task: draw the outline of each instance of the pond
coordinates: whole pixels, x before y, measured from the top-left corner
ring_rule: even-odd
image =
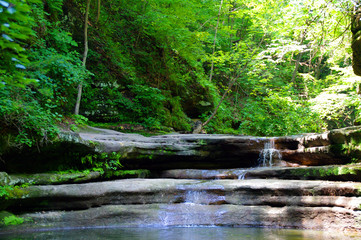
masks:
[[[23,240],[32,239],[43,240],[47,239],[58,240],[72,239],[77,240],[124,240],[208,240],[212,239],[227,240],[312,240],[334,239],[341,240],[361,239],[361,235],[357,234],[337,232],[305,230],[283,229],[248,228],[216,227],[173,227],[169,228],[99,228],[77,229],[63,229],[41,232],[24,233],[4,235],[0,235],[0,239],[13,240]]]

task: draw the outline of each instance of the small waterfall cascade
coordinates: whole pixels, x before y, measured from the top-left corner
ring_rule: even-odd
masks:
[[[201,226],[207,225],[210,226],[215,226],[214,224],[219,222],[222,217],[226,212],[221,205],[226,203],[225,192],[224,186],[218,185],[210,185],[199,183],[201,184],[189,185],[180,185],[176,188],[182,192],[174,198],[177,204],[170,204],[162,208],[159,214],[160,225],[165,226],[180,225],[184,227]]]
[[[275,140],[274,138],[270,138],[268,142],[267,140],[264,145],[264,149],[261,151],[259,156],[258,163],[260,167],[271,167],[275,165],[274,160],[278,160],[282,159],[282,155],[281,155],[280,151],[275,148]]]

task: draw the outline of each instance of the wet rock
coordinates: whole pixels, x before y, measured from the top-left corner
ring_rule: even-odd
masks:
[[[106,206],[78,211],[56,211],[27,214],[22,215],[22,217],[33,220],[36,224],[28,224],[22,225],[22,229],[32,229],[71,228],[96,227],[154,227],[195,225],[212,226],[265,227],[297,228],[306,229],[329,230],[347,230],[360,231],[360,225],[358,219],[361,213],[342,208],[334,207],[303,207],[295,206],[281,207],[259,206],[222,205],[180,204],[150,204],[148,205],[120,205]]]
[[[167,179],[127,179],[123,180],[96,183],[57,185],[49,186],[31,186],[21,190],[17,190],[16,194],[10,193],[10,198],[2,201],[3,205],[7,206],[7,209],[14,211],[68,210],[85,209],[103,205],[132,204],[173,203],[188,202],[206,204],[235,203],[243,205],[263,205],[268,201],[269,197],[276,196],[283,196],[285,197],[296,196],[300,197],[301,201],[303,196],[329,196],[347,198],[352,205],[355,201],[361,204],[361,202],[358,197],[361,183],[341,182],[308,181],[294,180],[282,180],[268,179],[266,186],[264,180],[258,179],[240,181],[228,180],[201,181],[193,180]],[[314,198],[314,203],[308,203],[312,206],[325,206],[324,202],[319,204],[320,198]],[[334,207],[338,199],[329,201],[334,201]],[[277,206],[277,198],[273,200]],[[291,201],[293,205],[297,203]],[[350,208],[345,205],[344,208]]]
[[[243,180],[218,180],[210,181],[167,179],[129,179],[123,180],[93,183],[44,186],[31,186],[11,195],[10,199],[2,200],[2,204],[6,204],[10,210],[27,220],[20,229],[40,229],[70,227],[100,227],[105,226],[122,227],[195,225],[284,227],[318,229],[356,230],[361,231],[358,220],[361,216],[360,206],[361,202],[360,193],[361,183],[317,181],[263,179]]]

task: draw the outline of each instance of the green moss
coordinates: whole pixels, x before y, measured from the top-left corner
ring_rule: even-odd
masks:
[[[9,191],[9,198],[15,199],[22,198],[23,198],[29,194],[29,190],[25,188],[22,188],[17,186],[12,189],[14,190]]]
[[[140,169],[136,170],[125,170],[113,171],[106,173],[104,177],[107,178],[121,177],[122,178],[129,177],[133,177],[144,178],[150,176],[150,171],[145,169]]]
[[[339,167],[338,170],[338,175],[347,175],[345,174],[357,175],[358,172],[360,172],[361,168],[345,167]]]
[[[4,199],[8,199],[10,195],[10,192],[15,188],[11,186],[7,186],[7,185],[5,186],[0,186],[0,198]]]
[[[322,178],[334,176],[351,175],[357,175],[361,174],[361,166],[336,166],[332,167],[328,167],[310,168],[299,168],[291,169],[289,170],[289,174],[293,176],[308,178],[313,178],[317,179],[318,178]]]

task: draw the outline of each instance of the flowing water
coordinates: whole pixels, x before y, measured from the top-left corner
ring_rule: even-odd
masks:
[[[75,239],[84,240],[141,240],[210,240],[214,239],[221,240],[314,240],[352,240],[361,239],[361,233],[355,233],[307,230],[293,229],[281,229],[246,227],[220,227],[224,221],[223,215],[225,214],[226,210],[222,208],[222,204],[226,203],[226,199],[224,195],[224,187],[221,185],[211,185],[205,190],[201,187],[197,190],[194,190],[194,185],[182,185],[176,186],[180,193],[175,196],[177,200],[177,204],[171,204],[160,207],[158,215],[159,221],[156,225],[146,225],[146,227],[117,227],[113,226],[81,228],[49,229],[31,232],[21,232],[10,234],[2,234],[0,229],[0,239],[15,240],[29,239],[46,240],[44,239],[61,240]],[[275,148],[275,139],[272,138],[264,143],[264,148],[260,153],[258,161],[258,166],[254,168],[242,169],[198,170],[194,169],[187,175],[192,176],[201,176],[201,179],[220,179],[225,178],[243,180],[247,178],[247,174],[251,171],[257,171],[264,169],[270,169],[276,165],[276,161],[282,159],[281,153]],[[199,186],[208,182],[199,182]],[[213,206],[210,212],[208,206]]]
[[[282,157],[280,152],[276,149],[275,144],[275,139],[273,138],[272,137],[269,141],[265,142],[264,147],[265,148],[261,151],[258,162],[260,167],[271,167],[274,165],[274,161],[277,160],[281,160]]]
[[[56,240],[143,240],[225,240],[327,240],[333,239],[342,240],[360,239],[360,235],[354,235],[331,232],[325,232],[306,230],[278,229],[248,228],[213,227],[173,227],[171,228],[102,228],[80,229],[56,230],[44,232],[37,232],[12,235],[0,235],[0,238],[6,240],[28,240],[32,239],[43,240],[47,239]]]

